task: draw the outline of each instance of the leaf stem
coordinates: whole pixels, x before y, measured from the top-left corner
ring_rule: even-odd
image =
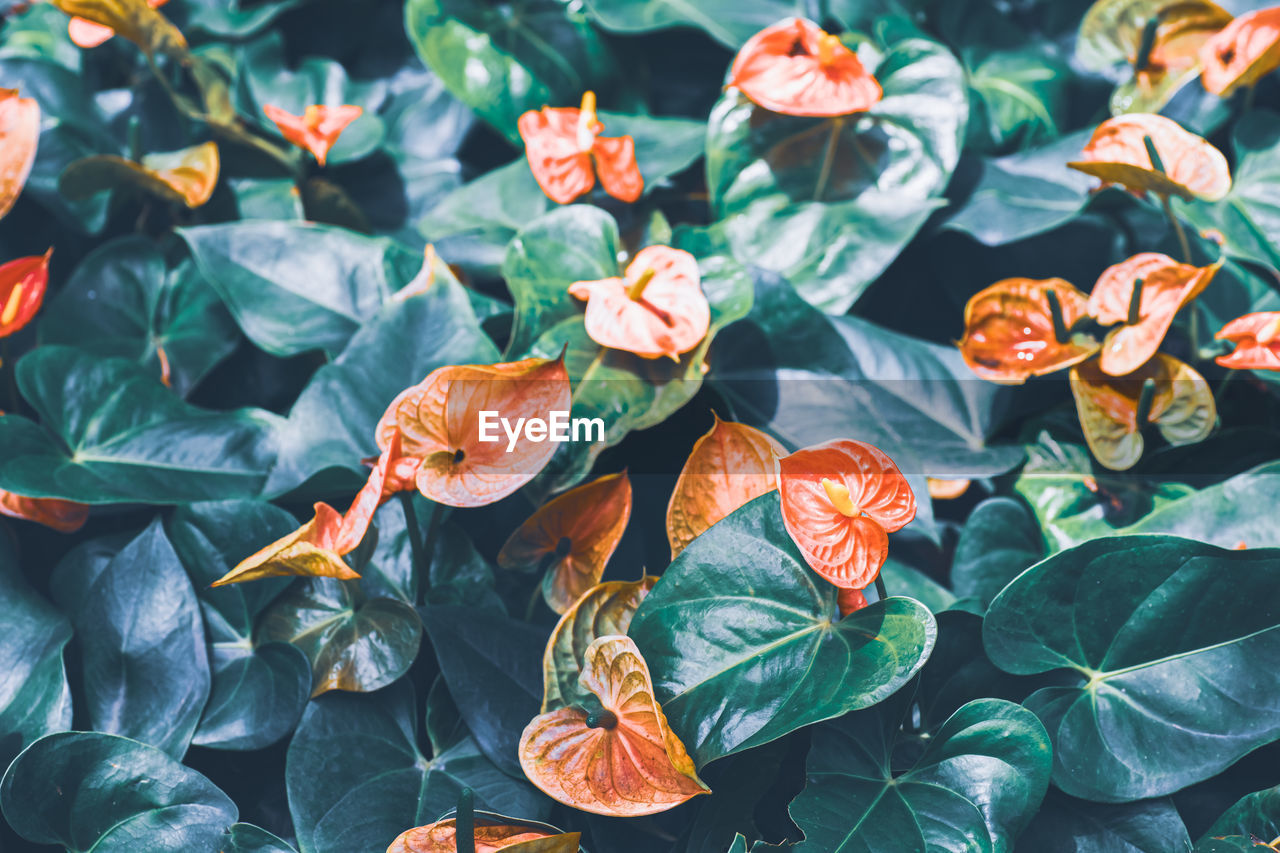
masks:
[[[474,802],[474,791],[469,787],[464,787],[459,796],[458,807],[455,820],[456,834],[456,842],[455,846],[457,853],[476,853]]]
[[[398,496],[403,512],[406,525],[406,530],[409,541],[413,565],[418,572],[422,572],[422,567],[426,561],[421,531],[413,504],[413,491],[401,491]],[[411,598],[418,599],[417,589]]]
[[[1191,263],[1191,252],[1188,238],[1182,225],[1174,213],[1172,208],[1169,194],[1163,192],[1160,196],[1163,209],[1178,239],[1184,263]]]
[[[831,127],[824,148],[823,158],[813,197],[813,201],[820,201],[827,185],[833,164],[838,136],[843,123],[841,118],[831,119]]]
[[[887,588],[881,574],[877,573],[874,582],[878,597],[881,602],[888,598]]]

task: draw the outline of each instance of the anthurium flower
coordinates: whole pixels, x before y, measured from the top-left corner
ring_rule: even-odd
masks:
[[[16,89],[0,89],[0,219],[8,213],[21,193],[35,160],[40,127],[40,109],[35,99],[19,97]]]
[[[1248,12],[1237,17],[1204,44],[1200,52],[1203,87],[1210,92],[1225,98],[1241,86],[1252,87],[1259,79],[1280,66],[1280,6]]]
[[[115,29],[78,16],[72,16],[68,23],[68,34],[71,41],[79,47],[87,49],[99,46],[112,38],[115,34]],[[155,9],[165,5],[170,0],[145,0],[150,8]]]
[[[580,845],[580,833],[555,833],[543,828],[504,822],[476,814],[474,830],[475,853],[494,853],[505,850],[515,853],[577,853]],[[448,818],[428,825],[408,830],[395,839],[387,849],[387,853],[457,853],[457,839],[456,818]],[[543,841],[541,845],[531,845],[536,841]]]
[[[1121,324],[1107,334],[1101,351],[1099,365],[1105,373],[1115,376],[1131,373],[1153,356],[1159,348],[1178,311],[1197,297],[1211,281],[1221,265],[1198,267],[1180,263],[1165,255],[1157,253],[1141,253],[1104,270],[1089,297],[1088,312],[1103,325]]]
[[[631,513],[632,493],[626,472],[605,476],[559,495],[541,507],[509,537],[497,556],[499,566],[505,568],[537,565],[550,558],[542,588],[543,596],[550,608],[560,614],[565,613],[582,594],[599,583],[607,563],[621,540]]]
[[[566,707],[537,717],[525,728],[518,747],[521,766],[532,783],[557,801],[583,811],[617,817],[632,817],[662,812],[710,790],[700,780],[684,746],[671,730],[655,697],[649,669],[632,640],[626,636],[608,635],[594,640],[585,652],[580,687],[595,699],[596,708]]]
[[[88,518],[89,506],[65,500],[48,498],[30,498],[0,489],[0,515],[37,523],[63,533],[72,533],[80,529]]]
[[[1183,129],[1171,119],[1152,114],[1130,114],[1115,117],[1100,124],[1085,147],[1082,160],[1068,163],[1070,167],[1100,178],[1106,183],[1117,183],[1136,193],[1152,192],[1162,196],[1176,195],[1185,199],[1220,200],[1230,191],[1231,180],[1227,162],[1221,152],[1204,139]],[[1153,163],[1147,140],[1156,152],[1159,163]]]
[[[320,166],[324,166],[328,153],[346,127],[362,115],[364,108],[354,105],[327,106],[323,105],[308,105],[301,116],[295,115],[271,104],[265,104],[262,111],[277,127],[287,141],[312,153]]]
[[[1140,460],[1144,447],[1142,428],[1154,423],[1164,438],[1173,445],[1195,443],[1207,437],[1215,425],[1216,408],[1212,391],[1202,376],[1188,365],[1164,353],[1158,354],[1128,376],[1114,377],[1104,372],[1096,359],[1071,368],[1070,384],[1081,426],[1090,450],[1101,465],[1114,470],[1127,470]]]
[[[24,257],[0,265],[0,337],[6,337],[24,328],[39,310],[47,287],[49,262],[52,252],[52,247],[44,255]]]
[[[487,505],[508,496],[527,483],[550,461],[558,445],[552,441],[532,441],[520,426],[533,419],[549,421],[552,411],[570,411],[570,383],[562,356],[557,359],[533,359],[489,365],[460,365],[441,367],[394,399],[378,425],[377,442],[385,454],[395,429],[403,436],[402,453],[390,463],[387,482],[392,490],[411,474],[417,487],[428,499],[458,508]],[[481,412],[491,413],[486,419],[496,440],[481,440]],[[509,438],[499,421],[518,431],[517,437]]]
[[[874,76],[865,69],[855,54],[844,45],[837,36],[827,33],[811,21],[796,17],[783,20],[755,34],[740,49],[731,68],[729,84],[739,89],[753,102],[769,110],[789,115],[827,117],[867,111],[882,98],[882,90]]]
[[[928,477],[925,482],[931,498],[937,500],[950,500],[958,498],[965,494],[971,484],[970,480],[965,478],[953,479],[934,478]]]
[[[861,589],[839,588],[837,594],[837,602],[840,614],[842,618],[869,605]]]
[[[1256,312],[1239,317],[1229,322],[1217,333],[1216,338],[1226,340],[1236,345],[1234,352],[1217,357],[1216,362],[1224,367],[1240,369],[1280,370],[1280,312]]]
[[[711,429],[696,441],[675,485],[667,510],[666,526],[673,559],[695,538],[735,510],[757,497],[777,488],[776,459],[786,454],[785,448],[771,437],[745,424],[723,421],[713,413],[714,423]]]
[[[1098,348],[1098,342],[1089,336],[1070,333],[1071,327],[1087,314],[1088,297],[1065,280],[1057,278],[1041,280],[1012,277],[995,283],[971,297],[964,310],[965,333],[958,346],[967,365],[981,378],[1003,384],[1021,384],[1029,378],[1063,369],[1086,359]],[[1055,301],[1060,320],[1055,319]]]
[[[637,253],[625,272],[625,278],[617,277],[594,281],[577,281],[568,288],[571,295],[588,303],[584,322],[587,334],[601,346],[630,352],[645,358],[667,357],[677,361],[679,355],[695,348],[707,334],[710,322],[709,304],[700,286],[700,275],[696,260],[689,252],[664,246],[649,246]]]
[[[860,590],[873,582],[888,555],[888,533],[901,529],[916,516],[916,500],[909,484],[890,458],[874,446],[854,440],[835,440],[797,451],[777,462],[784,526],[811,568],[836,586]]]
[[[612,137],[599,136],[605,129],[596,112],[596,96],[589,90],[583,96],[580,108],[559,108],[543,107],[540,111],[528,110],[518,120],[518,131],[526,147],[526,156],[536,181],[550,200],[566,205],[594,188],[597,171],[605,192],[621,201],[634,202],[641,196],[644,184],[636,159],[634,139],[630,136]]]
[[[605,635],[625,635],[636,611],[656,582],[656,577],[646,576],[637,581],[614,581],[597,584],[579,597],[561,617],[548,640],[543,659],[544,695],[541,710],[543,714],[566,707],[574,702],[581,694],[579,682],[587,649],[594,640]]]

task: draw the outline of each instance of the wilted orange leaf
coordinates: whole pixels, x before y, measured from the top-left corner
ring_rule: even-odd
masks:
[[[17,90],[0,89],[0,219],[8,213],[21,193],[35,160],[40,128],[40,109],[35,99],[19,97]]]
[[[594,281],[578,281],[569,286],[569,293],[576,298],[588,301],[584,322],[588,336],[601,346],[627,351],[645,358],[667,357],[677,361],[679,355],[695,348],[707,334],[710,321],[709,304],[701,288],[697,261],[689,252],[664,246],[649,246],[637,253],[626,269],[625,278],[617,277]]]
[[[1236,345],[1234,352],[1217,357],[1216,362],[1225,367],[1239,369],[1280,370],[1280,312],[1256,312],[1239,317],[1229,322],[1217,333],[1216,338],[1226,340]]]
[[[395,462],[387,477],[390,484],[402,481],[417,460],[415,478],[417,487],[428,499],[455,507],[473,507],[492,503],[515,492],[545,467],[557,448],[556,442],[531,440],[525,432],[528,421],[550,422],[551,413],[570,411],[570,383],[563,359],[534,359],[490,365],[458,365],[439,368],[420,383],[397,396],[379,422],[377,442],[385,452],[394,426],[403,436],[403,458]],[[481,441],[481,412],[490,412],[488,436],[494,440]],[[500,419],[518,433],[513,445]]]
[[[646,576],[638,581],[613,581],[599,584],[586,592],[560,618],[548,641],[543,660],[544,682],[543,714],[569,706],[581,693],[579,682],[587,649],[594,640],[607,635],[625,635],[636,610],[656,582],[656,577]]]
[[[1222,264],[1200,267],[1179,263],[1165,255],[1157,253],[1141,253],[1104,270],[1089,297],[1088,308],[1090,314],[1103,325],[1124,324],[1108,332],[1101,351],[1099,364],[1104,373],[1120,377],[1136,370],[1157,352],[1178,311],[1197,297],[1211,281]],[[1134,293],[1137,281],[1142,281],[1136,316],[1131,316]]]
[[[184,35],[155,9],[165,3],[154,0],[51,0],[55,6],[73,18],[68,30],[72,40],[82,47],[94,47],[117,33],[137,45],[148,54],[162,53],[181,59],[187,58],[187,44]]]
[[[631,817],[662,812],[710,790],[698,779],[695,767],[681,741],[672,733],[654,696],[651,675],[634,642],[629,637],[609,635],[593,640],[584,656],[580,686],[598,700],[601,709],[590,712],[571,706],[538,716],[524,729],[519,746],[520,763],[530,781],[554,799],[582,811],[618,817]]]
[[[673,559],[694,539],[717,522],[748,502],[777,488],[776,459],[786,454],[785,448],[770,436],[745,424],[723,421],[713,413],[714,423],[711,429],[696,441],[676,483],[667,508],[666,526]]]
[[[865,69],[854,53],[835,36],[827,33],[811,21],[796,17],[783,20],[755,34],[740,49],[731,68],[729,85],[739,88],[752,102],[772,111],[789,115],[830,117],[868,110],[881,99],[882,91],[874,76]]]
[[[1166,354],[1160,353],[1128,376],[1116,377],[1104,373],[1095,359],[1072,368],[1070,382],[1081,426],[1091,451],[1100,464],[1113,470],[1127,470],[1141,458],[1144,446],[1141,428],[1154,423],[1165,439],[1174,445],[1195,443],[1208,436],[1215,424],[1216,408],[1212,391],[1201,375],[1188,365]],[[1149,381],[1151,389],[1147,412],[1140,425],[1143,388]]]
[[[89,506],[64,500],[47,498],[31,498],[0,490],[0,515],[34,522],[64,533],[72,533],[80,529],[88,518]]]
[[[79,47],[87,49],[99,46],[115,36],[115,31],[109,26],[97,23],[81,17],[72,17],[68,24],[68,34],[71,41]],[[148,6],[156,9],[166,4],[170,0],[146,0]]]
[[[889,552],[887,534],[899,530],[916,516],[916,500],[909,484],[890,458],[872,445],[852,440],[835,440],[797,451],[779,460],[778,471],[784,526],[813,570],[840,588],[862,589],[874,581]]]
[[[580,833],[555,833],[541,827],[502,823],[478,813],[475,817],[475,853],[495,853],[500,850],[509,853],[577,853],[580,843]],[[429,825],[411,829],[400,835],[387,849],[387,853],[457,853],[456,818],[448,818]]]
[[[32,256],[16,259],[0,266],[0,337],[6,337],[24,328],[39,310],[47,287],[49,262],[52,252],[51,247],[43,256]]]
[[[328,153],[346,127],[362,115],[364,108],[354,105],[329,106],[321,105],[310,105],[306,107],[303,115],[297,116],[273,105],[263,105],[263,112],[277,127],[287,141],[312,153],[320,166],[324,166]]]
[[[527,111],[518,119],[518,131],[526,146],[526,156],[534,177],[545,194],[556,203],[567,204],[594,188],[596,171],[607,194],[626,202],[634,202],[641,196],[644,184],[635,156],[634,140],[631,136],[601,137],[604,127],[597,114],[595,94],[589,91],[584,94],[580,108],[545,108]]]
[[[297,530],[263,548],[242,561],[224,576],[213,583],[214,587],[274,577],[332,577],[342,579],[358,578],[359,574],[349,567],[337,552],[336,546],[342,525],[342,516],[326,503],[320,502],[314,505],[315,517]]]
[[[607,564],[623,535],[630,517],[632,501],[631,487],[626,472],[605,476],[559,495],[540,508],[510,536],[498,554],[497,563],[504,568],[539,565],[551,557],[542,586],[542,592],[549,608],[562,615],[589,589],[599,583]]]
[[[1070,167],[1100,178],[1106,183],[1116,183],[1136,192],[1151,192],[1161,195],[1176,195],[1185,199],[1199,198],[1208,201],[1220,200],[1230,191],[1231,180],[1227,162],[1221,152],[1204,139],[1183,129],[1174,121],[1155,114],[1130,114],[1112,118],[1100,124],[1085,147],[1082,160],[1068,163]],[[1145,138],[1150,138],[1163,168],[1155,168],[1146,146]]]
[[[220,165],[219,152],[215,142],[205,143],[176,151],[145,155],[139,164],[115,155],[96,155],[75,161],[68,166],[59,177],[59,191],[68,198],[80,199],[120,187],[133,187],[171,202],[181,203],[190,208],[201,206],[209,200],[217,183]]]
[[[1087,313],[1088,298],[1067,281],[1057,278],[1041,280],[1010,278],[995,283],[971,297],[965,308],[965,333],[958,345],[965,362],[980,378],[1003,384],[1020,384],[1030,378],[1063,369],[1088,358],[1098,347],[1097,341],[1086,335],[1068,334],[1059,342],[1048,293],[1054,294],[1060,307],[1064,326],[1068,330]]]
[[[1241,86],[1254,86],[1259,79],[1280,66],[1280,6],[1245,13],[1236,18],[1205,43],[1200,50],[1200,60],[1203,67],[1202,82],[1207,91],[1225,97]]]

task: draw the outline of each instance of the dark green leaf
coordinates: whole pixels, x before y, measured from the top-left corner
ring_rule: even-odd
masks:
[[[796,13],[796,4],[790,0],[753,0],[746,2],[731,0],[622,0],[587,0],[587,7],[593,19],[607,30],[628,34],[645,32],[672,27],[698,27],[729,48],[737,48],[758,31]]]
[[[1051,789],[1040,812],[1019,840],[1017,853],[1176,853],[1184,853],[1191,849],[1191,843],[1182,820],[1172,801],[1163,798],[1119,804],[1092,803],[1066,796]]]
[[[222,842],[225,846],[218,853],[296,853],[295,849],[285,841],[266,831],[250,824],[236,823],[231,826],[226,837]]]
[[[1195,849],[1195,853],[1249,853],[1263,849],[1254,844],[1254,838],[1268,845],[1280,834],[1280,785],[1247,795],[1233,805],[1204,832]]]
[[[962,529],[952,565],[951,578],[955,593],[962,598],[973,598],[984,608],[1015,577],[1044,556],[1045,546],[1036,518],[1022,502],[1011,498],[995,497],[984,501],[971,512]]]

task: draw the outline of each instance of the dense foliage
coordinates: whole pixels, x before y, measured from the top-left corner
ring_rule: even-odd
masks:
[[[1280,10],[1252,0],[367,0],[0,0],[0,852],[208,853],[741,853],[794,847],[798,853],[1222,853],[1280,846],[1280,73]],[[531,423],[569,411],[573,441],[540,441]],[[494,440],[484,438],[486,412],[528,424]]]

